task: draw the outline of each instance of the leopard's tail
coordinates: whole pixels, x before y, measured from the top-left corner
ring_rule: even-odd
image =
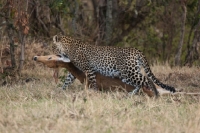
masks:
[[[163,82],[161,82],[155,77],[150,68],[150,66],[149,66],[147,61],[145,57],[143,55],[142,59],[139,60],[142,61],[142,62],[144,69],[145,72],[148,77],[149,78],[156,84],[164,89],[174,93],[176,92],[175,88],[162,83]]]

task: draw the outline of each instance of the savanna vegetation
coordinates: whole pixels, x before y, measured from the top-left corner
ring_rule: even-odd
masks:
[[[163,82],[188,92],[200,92],[199,52],[200,40],[200,0],[66,0],[0,0],[0,109],[0,132],[105,132],[184,132],[197,133],[200,129],[200,97],[196,95],[187,96],[183,95],[161,97],[157,99],[150,98],[146,96],[135,96],[131,97],[123,92],[110,92],[104,93],[86,89],[86,86],[81,84],[77,81],[65,91],[61,90],[58,84],[55,83],[52,76],[53,70],[31,60],[34,55],[46,55],[51,54],[52,36],[59,33],[89,42],[95,45],[104,45],[126,47],[135,47],[141,50],[147,58],[156,77]],[[65,73],[63,68],[61,75]]]

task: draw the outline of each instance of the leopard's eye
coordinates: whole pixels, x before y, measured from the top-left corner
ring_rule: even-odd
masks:
[[[51,60],[52,58],[53,57],[49,57],[48,60]]]

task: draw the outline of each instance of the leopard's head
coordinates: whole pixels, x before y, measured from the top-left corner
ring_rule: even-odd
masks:
[[[56,46],[58,50],[59,50],[61,54],[67,52],[69,52],[69,48],[73,41],[73,39],[72,38],[67,36],[63,36],[55,35],[53,38],[53,42]]]
[[[53,37],[53,43],[55,44],[54,47],[54,51],[60,51],[59,52],[60,54],[65,52],[64,51],[64,50],[62,42],[60,41],[60,37],[56,35]],[[56,49],[57,50],[55,50],[55,49]]]

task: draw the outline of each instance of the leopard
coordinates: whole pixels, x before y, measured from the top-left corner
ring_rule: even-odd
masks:
[[[155,86],[155,84],[166,90],[171,91],[169,92],[175,93],[176,89],[173,87],[165,84],[159,81],[152,72],[146,58],[143,53],[139,50],[133,47],[128,47],[106,46],[94,45],[87,42],[84,42],[78,39],[72,38],[71,36],[55,35],[53,38],[53,42],[56,47],[57,51],[63,58],[67,58],[69,62],[72,62],[75,66],[86,74],[87,74],[87,78],[91,88],[98,90],[96,79],[96,74],[97,72],[105,76],[113,77],[114,78],[119,78],[123,82],[134,87],[132,94],[137,94],[141,88],[145,86],[149,88],[154,92],[156,96],[160,95]],[[63,86],[63,89],[73,82],[75,78],[72,74],[69,73]],[[141,69],[143,69],[145,73],[144,75],[141,71]],[[69,78],[72,77],[72,79]]]

